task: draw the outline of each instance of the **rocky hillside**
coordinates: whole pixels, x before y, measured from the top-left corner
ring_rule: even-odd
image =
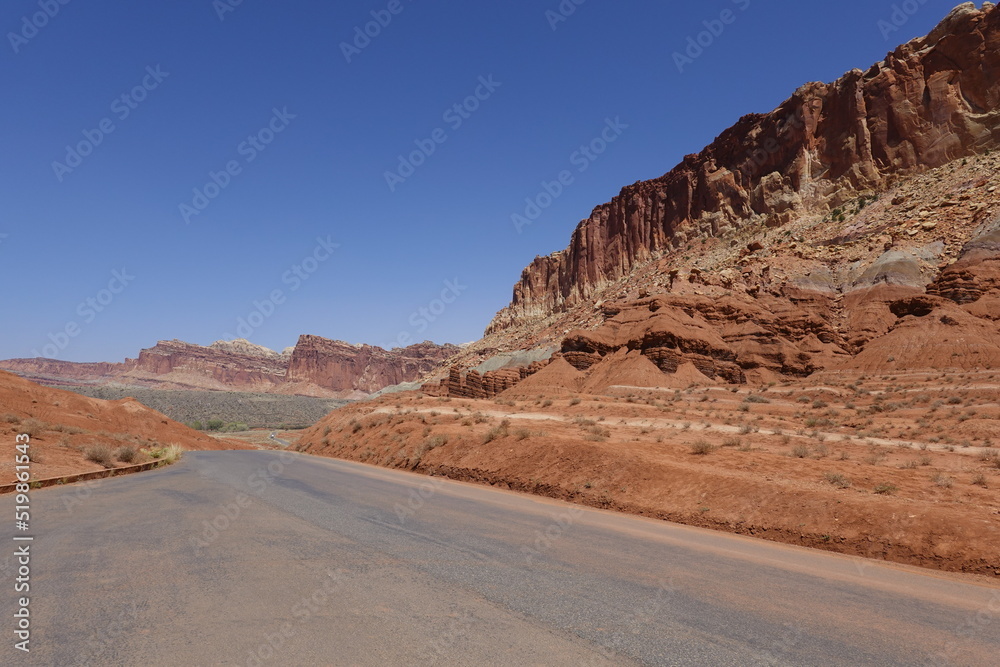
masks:
[[[155,389],[187,389],[292,394],[330,398],[356,398],[400,382],[412,381],[431,370],[459,348],[450,345],[440,346],[427,342],[389,351],[370,346],[358,346],[313,336],[301,336],[296,346],[279,353],[244,340],[220,341],[206,347],[175,340],[158,342],[156,346],[141,351],[136,359],[127,359],[121,363],[76,363],[45,359],[17,359],[0,362],[0,368],[42,383],[64,386],[104,386],[112,383]]]
[[[980,11],[970,2],[957,7],[931,34],[901,46],[865,71],[853,70],[835,82],[805,84],[772,113],[746,115],[697,155],[691,155],[663,177],[625,187],[614,200],[598,207],[577,227],[566,250],[536,260],[523,272],[510,305],[496,316],[487,333],[500,332],[551,317],[597,297],[604,289],[649,262],[710,239],[730,239],[749,229],[784,229],[810,215],[819,217],[857,201],[860,195],[887,191],[904,178],[961,158],[981,154],[1000,144],[1000,15],[989,2]]]
[[[664,374],[683,373],[729,383],[766,382],[781,376],[805,376],[827,369],[904,370],[909,368],[974,369],[1000,366],[1000,244],[1000,161],[994,152],[1000,141],[1000,13],[992,3],[958,6],[931,34],[901,46],[865,71],[855,70],[831,84],[807,83],[772,113],[747,115],[708,146],[660,178],[631,185],[577,226],[567,250],[536,259],[523,273],[510,304],[491,322],[484,339],[459,355],[466,368],[507,350],[549,348],[576,370],[587,372],[605,360],[630,358],[649,386],[646,367],[629,354],[641,354]],[[498,378],[472,378],[476,395],[510,383]],[[440,386],[455,386],[454,396],[470,394],[461,377],[447,377]]]
[[[0,461],[0,475],[9,482],[14,480],[14,445],[17,434],[28,434],[31,438],[31,475],[35,480],[106,469],[141,462],[145,452],[176,444],[187,450],[241,449],[247,446],[236,441],[217,439],[191,429],[140,403],[133,398],[111,401],[100,400],[36,384],[18,376],[0,371],[0,434],[9,444],[11,454]],[[109,456],[101,456],[102,451],[107,451]]]

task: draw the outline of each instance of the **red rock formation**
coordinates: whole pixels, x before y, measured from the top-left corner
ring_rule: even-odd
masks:
[[[463,372],[460,367],[454,366],[450,368],[448,377],[438,382],[425,384],[422,389],[426,393],[433,396],[447,396],[478,399],[494,397],[505,391],[514,387],[526,378],[536,373],[548,365],[549,361],[538,361],[527,366],[499,369],[481,374],[473,369]]]
[[[300,337],[291,357],[287,378],[289,382],[307,382],[335,391],[359,390],[370,394],[388,386],[417,380],[437,367],[442,361],[459,349],[452,345],[440,346],[427,342],[388,351],[381,348],[367,345],[356,345],[307,335]]]
[[[497,315],[487,330],[487,335],[566,311],[648,260],[696,239],[720,235],[756,223],[779,227],[804,211],[826,211],[854,198],[858,193],[884,188],[900,177],[944,164],[956,158],[980,153],[1000,145],[1000,118],[995,111],[1000,103],[1000,12],[989,2],[980,11],[970,2],[957,7],[931,34],[901,46],[867,71],[854,70],[832,84],[808,83],[772,113],[747,115],[700,153],[688,156],[665,176],[626,187],[611,202],[598,207],[575,230],[567,250],[538,258],[524,270],[510,305]]]
[[[236,346],[222,341],[206,347],[174,340],[159,342],[155,347],[141,351],[131,370],[127,375],[138,380],[153,376],[162,382],[173,380],[180,384],[187,384],[208,389],[227,388],[239,388],[245,391],[270,391],[282,384],[285,380],[288,356],[242,341],[245,346]],[[202,377],[210,382],[201,382]]]
[[[314,336],[302,336],[295,349],[278,353],[242,340],[217,342],[208,347],[177,341],[162,341],[152,348],[142,350],[136,359],[128,359],[122,363],[104,363],[84,364],[45,359],[17,359],[0,362],[1,368],[43,383],[66,385],[100,385],[115,382],[130,385],[168,389],[205,389],[331,396],[337,394],[370,393],[391,385],[420,379],[459,348],[452,345],[439,346],[429,342],[389,351],[370,346],[355,346]]]

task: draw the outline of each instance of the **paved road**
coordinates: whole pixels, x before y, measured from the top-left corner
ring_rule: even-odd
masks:
[[[27,657],[13,649],[14,592],[2,584],[0,665],[414,665],[846,665],[1000,665],[1000,590],[945,576],[609,513],[473,486],[287,452],[191,452],[178,464],[151,473],[33,492],[32,651]],[[12,497],[2,499],[6,517]]]

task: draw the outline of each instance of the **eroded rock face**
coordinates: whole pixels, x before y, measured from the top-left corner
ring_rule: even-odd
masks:
[[[333,391],[346,391],[355,390],[372,393],[388,386],[417,380],[437,367],[440,363],[457,350],[457,346],[449,345],[441,346],[427,342],[388,351],[378,347],[366,345],[355,345],[314,336],[301,336],[291,356],[287,376],[288,382],[302,382],[315,384]]]
[[[486,334],[546,318],[581,303],[638,265],[699,238],[715,237],[752,224],[779,227],[806,211],[830,211],[863,192],[884,189],[896,179],[1000,146],[1000,12],[988,2],[981,11],[967,2],[951,13],[932,34],[901,46],[867,71],[854,70],[832,84],[808,83],[772,113],[747,115],[698,154],[690,156],[663,177],[625,187],[611,202],[598,207],[574,231],[568,249],[533,261],[514,288],[512,303],[495,317]]]
[[[804,376],[824,367],[832,357],[846,356],[841,335],[816,313],[830,310],[822,295],[816,295],[809,308],[801,308],[792,301],[771,297],[768,308],[753,302],[730,298],[714,299],[664,295],[624,305],[619,312],[594,331],[578,331],[570,333],[563,342],[562,355],[577,369],[584,370],[622,350],[639,351],[666,374],[676,373],[679,367],[689,363],[707,378],[730,383],[747,382],[747,372],[761,369],[778,374]]]
[[[512,368],[504,368],[483,373],[471,369],[464,372],[459,366],[452,366],[447,377],[438,382],[424,384],[422,390],[431,396],[448,396],[462,398],[482,399],[495,397],[501,393],[518,385],[521,381],[550,364],[550,360],[534,362],[527,366]]]
[[[957,262],[943,270],[936,280],[928,288],[928,293],[938,295],[962,305],[975,304],[985,298],[992,304],[1000,297],[1000,217],[984,230],[984,232],[965,245]],[[996,313],[991,319],[1000,319],[1000,313]]]
[[[141,351],[137,359],[128,359],[122,363],[104,363],[84,364],[45,359],[17,359],[0,362],[0,367],[37,381],[62,384],[99,385],[113,382],[164,389],[198,389],[285,393],[347,397],[356,393],[368,394],[394,384],[418,380],[459,349],[451,345],[441,346],[428,342],[389,351],[374,346],[356,346],[315,336],[302,336],[295,347],[279,353],[244,340],[220,341],[206,347],[175,340],[158,342],[156,346]]]
[[[284,382],[288,360],[286,356],[252,344],[247,341],[225,342],[221,341],[206,347],[173,340],[159,342],[155,347],[141,351],[137,360],[127,360],[125,366],[132,366],[125,375],[138,379],[159,377],[165,380],[175,379],[183,383],[184,377],[171,378],[172,375],[188,376],[190,384],[199,385],[199,377],[211,380],[203,388],[214,389],[213,384],[250,391],[267,391],[273,389]]]

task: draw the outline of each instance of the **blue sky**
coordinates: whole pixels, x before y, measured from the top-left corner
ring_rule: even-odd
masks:
[[[957,3],[913,0],[894,14],[894,3],[863,1],[781,3],[758,0],[711,0],[694,3],[617,0],[456,1],[176,0],[169,2],[6,0],[0,8],[0,85],[5,94],[0,116],[0,278],[3,319],[0,358],[44,355],[72,361],[119,360],[166,338],[204,344],[237,334],[279,350],[305,334],[387,346],[407,341],[466,342],[478,338],[494,313],[509,302],[512,286],[530,259],[565,247],[575,224],[629,183],[660,176],[746,113],[770,111],[807,80],[831,81],[853,67],[867,68],[899,43],[927,32]],[[573,177],[520,234],[511,219],[565,170]],[[679,71],[674,55],[711,27],[719,34],[701,36],[707,47]],[[603,135],[613,139],[599,155],[577,152]]]

